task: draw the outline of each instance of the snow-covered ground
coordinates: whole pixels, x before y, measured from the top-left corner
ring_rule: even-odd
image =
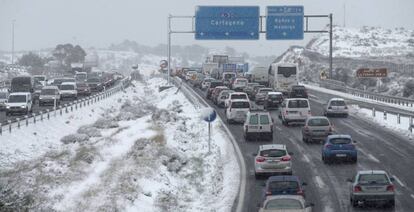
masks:
[[[333,55],[335,57],[352,57],[356,58],[369,56],[370,57],[395,56],[400,55],[406,55],[414,52],[414,31],[402,28],[388,29],[377,27],[347,28],[335,26],[333,31],[334,37],[333,44],[334,48]],[[329,54],[329,34],[325,33],[325,34],[318,35],[317,39],[308,46],[309,49],[320,53],[328,57]]]
[[[213,124],[212,151],[208,154],[206,123],[199,118],[201,110],[190,103],[182,93],[176,93],[175,87],[158,93],[158,86],[166,84],[164,79],[154,78],[144,82],[137,82],[123,93],[117,94],[93,107],[84,108],[76,113],[60,117],[21,129],[21,133],[6,133],[1,136],[0,163],[0,205],[6,205],[12,211],[21,211],[27,209],[34,211],[200,211],[230,211],[238,190],[240,175],[233,147],[219,121]]]

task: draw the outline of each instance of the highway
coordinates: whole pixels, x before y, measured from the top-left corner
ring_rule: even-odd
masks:
[[[273,143],[286,144],[289,151],[294,153],[293,157],[293,174],[299,176],[302,181],[309,185],[305,187],[306,200],[315,204],[314,211],[414,211],[414,180],[410,170],[414,170],[414,164],[410,161],[414,161],[414,143],[409,139],[375,124],[355,116],[351,114],[348,118],[329,118],[335,127],[335,132],[339,134],[349,134],[357,141],[358,157],[357,165],[346,163],[327,165],[321,161],[321,144],[305,144],[302,139],[300,126],[283,126],[278,117],[279,110],[275,110],[270,112],[275,122]],[[396,205],[394,209],[388,208],[351,208],[349,200],[349,184],[346,180],[354,175],[357,170],[366,170],[383,169],[396,178]],[[258,211],[257,204],[261,203],[263,184],[266,179],[256,180],[254,174],[253,153],[257,151],[259,145],[268,144],[266,141],[246,142],[243,137],[242,124],[230,125],[224,121],[237,141],[243,154],[247,169],[247,185],[244,212]],[[309,96],[314,96],[310,99],[312,115],[322,115],[322,104],[328,101],[332,96],[328,94],[323,95],[311,92]],[[206,101],[217,110],[221,118],[225,121],[224,109],[216,107],[211,101]],[[194,90],[205,99],[205,93],[198,89]]]

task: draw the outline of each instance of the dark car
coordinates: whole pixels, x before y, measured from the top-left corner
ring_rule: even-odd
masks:
[[[277,108],[281,105],[284,99],[283,97],[283,93],[279,92],[268,92],[265,97],[264,102],[264,109],[268,109]]]
[[[210,99],[213,91],[215,87],[219,86],[223,86],[223,82],[218,80],[213,80],[215,81],[211,81],[210,84],[210,85],[207,90],[206,98],[209,99]]]
[[[83,95],[87,96],[91,95],[91,90],[88,84],[84,82],[78,82],[77,85],[77,89],[78,95]]]
[[[299,177],[286,175],[286,176],[270,176],[266,182],[265,187],[263,190],[263,201],[267,196],[284,195],[298,195],[305,196],[304,189],[302,188],[308,184],[304,183],[300,183]]]
[[[290,96],[290,98],[308,98],[308,94],[306,89],[305,86],[299,85],[295,85],[291,87]]]
[[[88,86],[89,86],[91,91],[94,92],[99,92],[103,90],[103,84],[100,78],[88,78],[87,81]]]

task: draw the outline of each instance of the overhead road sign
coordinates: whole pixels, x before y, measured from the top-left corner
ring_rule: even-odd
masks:
[[[372,78],[370,77],[376,78],[380,78],[387,77],[387,75],[388,73],[386,68],[376,68],[372,69],[366,68],[359,68],[356,73],[357,77],[362,78]]]
[[[266,18],[266,39],[271,40],[303,40],[304,36],[304,29],[303,25],[304,15],[304,6],[268,6],[266,12],[267,17]]]
[[[196,8],[195,23],[195,39],[198,40],[259,40],[259,35],[260,11],[258,6],[199,6]]]

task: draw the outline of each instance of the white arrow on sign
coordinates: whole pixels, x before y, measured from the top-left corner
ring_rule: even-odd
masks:
[[[282,36],[285,36],[286,38],[287,34],[286,32],[281,33],[284,35]]]
[[[254,36],[256,34],[253,32],[251,32],[251,36]]]
[[[199,34],[202,36],[205,34],[202,32]]]
[[[226,32],[225,35],[228,36],[229,36],[229,32]]]

